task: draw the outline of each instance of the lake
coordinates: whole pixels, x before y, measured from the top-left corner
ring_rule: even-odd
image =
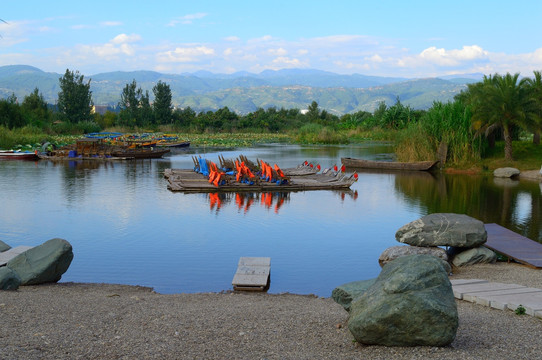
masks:
[[[188,194],[169,191],[162,172],[168,168],[193,168],[191,156],[197,154],[217,162],[219,153],[226,158],[234,158],[242,154],[253,160],[262,159],[285,168],[295,166],[306,160],[325,168],[340,164],[340,157],[355,157],[369,159],[387,159],[392,148],[383,144],[333,146],[262,145],[251,148],[227,149],[195,148],[172,153],[162,159],[100,162],[0,161],[0,197],[3,203],[0,219],[0,239],[11,246],[38,245],[51,238],[60,237],[73,244],[74,260],[61,281],[129,284],[153,287],[159,293],[217,292],[232,289],[231,283],[240,256],[271,256],[271,293],[315,294],[328,297],[336,286],[351,281],[376,277],[379,273],[378,256],[388,247],[398,245],[394,233],[403,225],[430,213],[441,212],[465,213],[487,223],[497,223],[532,239],[542,242],[541,187],[539,183],[480,176],[432,174],[425,172],[359,172],[359,181],[348,191],[279,192],[259,194]]]

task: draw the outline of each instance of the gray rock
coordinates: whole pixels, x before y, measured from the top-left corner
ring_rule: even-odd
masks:
[[[396,241],[414,246],[444,246],[467,247],[469,248],[479,246],[487,241],[487,232],[483,222],[463,214],[443,213],[435,213],[423,217],[405,225],[396,232]]]
[[[3,252],[8,250],[12,247],[8,245],[0,240],[0,252]]]
[[[0,267],[0,290],[17,290],[21,283],[21,279],[16,272],[5,266]]]
[[[506,167],[502,168],[499,168],[494,170],[493,174],[495,177],[506,178],[510,178],[516,176],[520,174],[520,172],[518,169],[510,167]]]
[[[404,246],[393,246],[383,251],[379,258],[379,263],[381,267],[382,267],[389,262],[394,260],[398,258],[398,257],[417,254],[425,254],[434,256],[444,261],[449,267],[448,260],[448,255],[443,248],[435,247]]]
[[[392,346],[444,346],[450,344],[455,338],[458,325],[458,313],[451,285],[447,274],[444,270],[439,259],[429,255],[412,255],[401,257],[385,265],[375,283],[370,287],[359,297],[352,302],[348,325],[349,330],[359,343]]]
[[[496,253],[489,249],[483,246],[473,248],[464,250],[466,251],[461,251],[454,255],[452,260],[452,264],[457,267],[466,266],[481,263],[492,263],[496,261],[497,257]]]
[[[371,279],[367,280],[356,281],[344,284],[336,288],[332,292],[332,296],[333,300],[342,306],[346,311],[350,311],[351,302],[355,299],[363,294],[369,287],[373,285],[376,279]]]
[[[30,249],[18,255],[5,265],[16,272],[21,277],[21,285],[30,285],[51,282],[56,282],[60,280],[62,274],[66,272],[73,258],[72,246],[67,240],[56,238],[47,241],[43,244]]]

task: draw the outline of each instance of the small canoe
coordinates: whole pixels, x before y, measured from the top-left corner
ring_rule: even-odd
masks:
[[[407,162],[400,162],[378,161],[350,158],[346,158],[341,158],[342,164],[350,168],[382,169],[385,170],[404,170],[425,171],[429,170],[435,166],[439,161],[429,161]]]
[[[38,159],[38,155],[34,152],[27,152],[8,150],[0,150],[0,159],[9,160],[36,160]]]

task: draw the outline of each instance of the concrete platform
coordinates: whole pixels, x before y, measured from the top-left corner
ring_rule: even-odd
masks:
[[[451,280],[454,296],[458,299],[501,310],[507,310],[515,311],[520,305],[524,307],[527,315],[534,316],[542,319],[542,289],[532,288],[520,285],[489,282],[477,279],[455,279]]]

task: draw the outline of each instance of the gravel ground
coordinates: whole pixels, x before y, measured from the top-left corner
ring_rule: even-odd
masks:
[[[448,347],[399,347],[365,346],[355,343],[346,326],[347,313],[329,298],[288,294],[277,295],[256,293],[212,293],[164,295],[155,293],[149,288],[116,285],[60,283],[48,285],[22,287],[17,291],[0,291],[0,359],[452,359],[529,359],[540,358],[542,351],[542,321],[529,316],[519,316],[510,311],[500,311],[458,300],[460,324],[455,341]],[[541,272],[516,264],[499,263],[488,265],[477,265],[456,271],[452,278],[478,278],[542,288]]]

